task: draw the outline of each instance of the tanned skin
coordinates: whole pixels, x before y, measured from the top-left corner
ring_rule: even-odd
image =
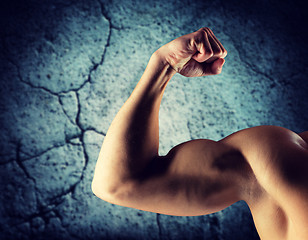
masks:
[[[278,126],[259,126],[237,132],[219,141],[202,139],[185,142],[175,147],[165,156],[159,156],[159,110],[162,97],[167,84],[174,74],[178,73],[187,77],[198,77],[219,74],[222,69],[227,52],[209,28],[202,28],[197,31],[178,38],[158,49],[151,57],[147,67],[138,84],[113,121],[104,140],[98,159],[92,184],[93,192],[100,198],[108,202],[124,206],[168,215],[187,216],[204,215],[219,211],[243,199],[250,207],[259,236],[264,240],[308,240],[308,131],[300,134]]]

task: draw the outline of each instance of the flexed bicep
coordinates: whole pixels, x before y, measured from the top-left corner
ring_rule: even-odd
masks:
[[[197,215],[203,215],[219,211],[242,199],[242,192],[244,180],[241,169],[245,167],[245,162],[240,153],[236,153],[236,150],[214,141],[201,139],[190,141],[179,145],[174,148],[165,156],[154,158],[141,175],[136,178],[120,190],[110,202],[121,205],[148,211],[172,215],[188,216]]]

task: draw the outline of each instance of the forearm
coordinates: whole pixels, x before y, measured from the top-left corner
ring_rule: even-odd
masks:
[[[166,86],[168,82],[175,73],[173,69],[162,57],[157,51],[152,56],[144,73],[136,87],[128,99],[117,114],[110,127],[105,138],[101,149],[96,167],[95,174],[93,182],[97,182],[101,189],[105,183],[107,189],[113,189],[132,179],[136,178],[153,158],[157,157],[159,144],[159,109],[162,97]]]

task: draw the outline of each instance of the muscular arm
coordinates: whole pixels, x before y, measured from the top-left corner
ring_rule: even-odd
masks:
[[[251,209],[258,231],[264,239],[307,239],[308,235],[308,187],[308,131],[298,135],[291,131],[280,127],[270,126],[261,126],[243,130],[233,134],[217,142],[203,139],[186,142],[175,147],[165,156],[158,156],[159,134],[158,117],[161,100],[167,84],[176,72],[189,77],[203,76],[220,73],[226,52],[211,30],[204,28],[196,32],[178,38],[159,49],[153,54],[143,75],[133,92],[114,119],[104,140],[98,159],[92,184],[93,192],[102,199],[112,203],[143,210],[173,215],[202,215],[218,211],[240,200],[245,200]]]
[[[218,142],[207,140],[196,140],[184,143],[174,148],[165,156],[158,156],[159,134],[158,117],[160,104],[166,85],[176,72],[188,77],[203,76],[220,73],[226,52],[220,43],[209,29],[203,28],[196,32],[178,38],[159,49],[153,54],[143,75],[133,92],[114,119],[107,133],[99,155],[92,184],[93,192],[102,199],[120,205],[156,212],[174,215],[199,215],[211,213],[222,209],[239,200],[245,200],[250,206],[255,205],[264,194],[269,195],[281,205],[288,205],[288,195],[292,193],[295,202],[305,202],[308,196],[306,188],[308,181],[306,172],[308,168],[307,151],[308,146],[304,140],[307,134],[298,135],[286,129],[270,126],[265,126],[248,129],[231,135]],[[290,212],[297,208],[292,205]]]
[[[117,204],[155,212],[177,215],[197,215],[209,213],[220,210],[239,200],[237,190],[230,179],[218,177],[219,173],[213,168],[211,160],[219,153],[231,150],[213,141],[205,140],[192,141],[178,146],[171,150],[167,156],[158,156],[159,134],[158,120],[160,103],[166,86],[168,82],[176,72],[189,77],[212,75],[220,73],[226,55],[226,51],[209,28],[203,28],[198,31],[178,38],[159,49],[153,54],[143,75],[131,95],[117,114],[110,127],[104,140],[98,159],[92,184],[93,192],[99,197],[107,201]]]

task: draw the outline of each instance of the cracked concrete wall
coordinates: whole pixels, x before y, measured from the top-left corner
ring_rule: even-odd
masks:
[[[167,87],[160,111],[160,153],[164,154],[172,147],[183,141],[199,138],[219,139],[237,130],[263,124],[279,125],[297,132],[308,130],[307,45],[306,15],[300,2],[288,1],[236,1],[167,1],[115,0],[67,1],[61,0],[47,1],[29,0],[1,1],[0,102],[0,192],[0,239],[258,239],[248,208],[242,201],[218,213],[196,217],[178,217],[161,215],[112,205],[96,198],[91,192],[90,185],[97,156],[105,134],[113,118],[138,81],[151,54],[162,45],[177,37],[206,26],[212,29],[228,51],[223,73],[218,76],[194,79],[189,79],[176,75]]]

